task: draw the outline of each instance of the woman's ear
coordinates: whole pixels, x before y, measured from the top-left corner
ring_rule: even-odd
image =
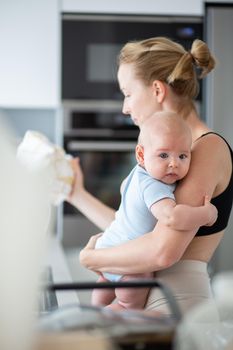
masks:
[[[163,102],[166,95],[166,87],[165,83],[159,80],[155,80],[154,82],[153,80],[152,86],[153,92],[157,99],[158,103],[162,103]]]
[[[144,149],[142,145],[138,144],[137,145],[135,151],[136,161],[137,159],[138,164],[144,167]]]

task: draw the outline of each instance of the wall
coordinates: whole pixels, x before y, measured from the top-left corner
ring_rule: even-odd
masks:
[[[1,46],[0,69],[0,106],[12,108],[56,108],[59,102],[60,94],[59,85],[60,69],[59,62],[60,54],[59,50],[60,44],[60,34],[59,27],[60,23],[58,0],[42,0],[38,1],[28,0],[8,0],[6,1],[0,1],[0,40]]]
[[[55,133],[56,115],[53,110],[45,109],[32,109],[2,109],[3,113],[7,119],[10,127],[13,129],[18,140],[22,138],[27,130],[36,130],[44,134],[48,137],[53,141],[55,141]]]
[[[61,42],[60,33],[61,22],[60,21],[60,0],[20,0],[9,0],[5,1],[0,1],[0,44],[1,48],[0,63],[0,109],[4,114],[10,125],[15,132],[17,139],[21,138],[28,129],[38,130],[46,135],[53,141],[61,143],[62,126],[60,112],[60,56],[60,46]]]
[[[232,110],[233,106],[232,100],[233,82],[232,64],[233,60],[233,47],[232,40],[226,40],[233,31],[233,1],[231,1],[231,6],[226,7],[219,7],[209,6],[206,18],[207,26],[206,25],[207,42],[210,48],[214,53],[217,60],[217,64],[215,70],[207,77],[205,105],[208,124],[217,132],[224,136],[233,148],[233,138],[232,134],[233,126]],[[233,210],[230,219],[224,238],[219,246],[218,251],[214,259],[214,266],[217,271],[226,270],[233,270],[232,248],[233,244]]]

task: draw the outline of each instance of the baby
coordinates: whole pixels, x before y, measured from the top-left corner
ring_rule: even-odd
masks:
[[[136,148],[136,156],[137,164],[124,181],[121,190],[122,197],[120,206],[116,214],[115,219],[96,242],[96,249],[114,246],[133,239],[153,230],[158,219],[165,224],[179,230],[192,230],[204,225],[212,225],[217,217],[216,208],[209,203],[208,198],[206,198],[203,206],[197,207],[192,207],[185,205],[176,205],[174,193],[176,182],[184,178],[188,171],[191,159],[191,151],[192,139],[190,129],[182,119],[174,113],[169,112],[158,112],[143,123]],[[144,307],[149,289],[136,289],[118,288],[114,290],[108,289],[94,289],[92,296],[92,305],[107,305],[115,310],[126,308],[135,309],[140,309]],[[98,278],[99,282],[107,281],[132,280],[150,277],[153,274],[121,275],[105,273]],[[116,298],[116,303],[109,304]]]

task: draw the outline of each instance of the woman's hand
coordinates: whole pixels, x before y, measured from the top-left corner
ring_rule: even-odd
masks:
[[[91,269],[89,265],[87,265],[85,261],[89,253],[93,254],[93,250],[95,250],[96,243],[99,237],[100,238],[102,235],[102,233],[98,233],[98,234],[91,236],[91,237],[86,245],[81,251],[79,256],[79,260],[81,264],[82,265],[87,268],[90,269],[96,273],[100,275],[101,275],[101,273],[95,270]]]
[[[83,189],[84,189],[84,178],[82,170],[80,164],[80,160],[78,157],[71,159],[71,164],[74,174],[74,181],[72,189],[67,199],[71,204],[74,204],[75,200],[75,199],[78,195],[79,192]]]

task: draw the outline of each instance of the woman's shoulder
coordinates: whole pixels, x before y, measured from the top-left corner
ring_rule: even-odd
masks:
[[[188,173],[184,179],[179,184],[175,193],[176,193],[177,202],[181,202],[193,205],[200,205],[203,201],[204,196],[207,195],[211,198],[222,192],[226,187],[230,180],[232,172],[232,160],[228,145],[219,135],[211,133],[202,134],[204,135],[200,137],[193,144],[190,168]]]
[[[194,163],[197,162],[205,163],[212,171],[220,171],[223,175],[225,170],[227,175],[232,167],[233,157],[233,153],[231,147],[225,138],[221,135],[212,131],[209,131],[197,139],[194,143],[192,151],[192,155]]]
[[[219,133],[212,131],[209,131],[205,132],[194,141],[194,146],[200,144],[212,145],[213,143],[217,146],[226,146],[232,151],[230,145],[225,137]]]
[[[214,160],[223,159],[225,155],[228,159],[230,154],[232,159],[232,151],[231,147],[225,138],[221,135],[217,133],[212,131],[208,131],[208,132],[202,134],[198,139],[194,141],[192,150],[192,154],[198,154],[198,156],[203,156],[205,157],[209,155],[211,156],[209,160]]]

